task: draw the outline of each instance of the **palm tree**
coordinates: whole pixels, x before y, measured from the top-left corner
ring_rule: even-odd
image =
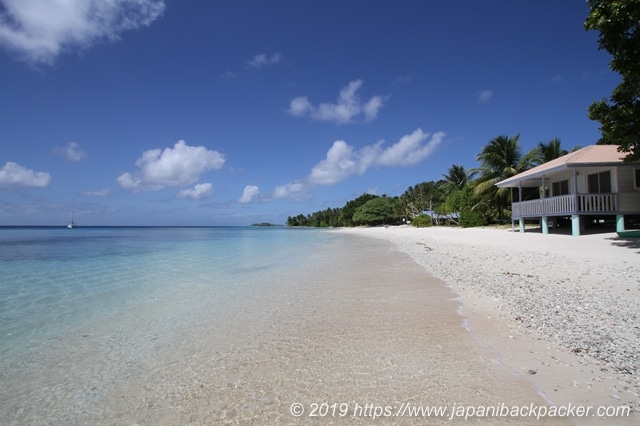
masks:
[[[441,175],[445,178],[443,188],[447,194],[455,190],[460,190],[464,188],[473,178],[477,172],[465,169],[462,165],[455,164],[448,168],[448,174]]]
[[[559,138],[556,137],[547,143],[541,142],[533,149],[526,155],[531,156],[532,165],[536,166],[550,161],[565,155],[569,152],[566,150],[561,148],[561,142]]]
[[[482,150],[477,159],[481,164],[479,169],[480,175],[474,194],[479,197],[479,201],[473,208],[479,210],[487,217],[502,219],[508,215],[512,197],[510,188],[496,188],[496,183],[526,170],[531,167],[531,159],[529,155],[522,157],[521,148],[518,143],[519,134],[513,137],[501,135],[491,140]]]

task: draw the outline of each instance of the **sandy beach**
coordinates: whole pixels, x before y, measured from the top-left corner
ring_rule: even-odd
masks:
[[[637,424],[640,407],[640,326],[638,322],[638,307],[640,303],[640,242],[619,239],[615,233],[610,233],[573,237],[565,235],[543,235],[537,232],[516,233],[503,229],[480,228],[466,229],[436,227],[420,229],[404,226],[400,227],[345,229],[338,231],[387,240],[427,269],[429,273],[444,280],[459,296],[463,321],[478,343],[495,353],[495,362],[533,381],[549,401],[557,405],[628,406],[634,411],[630,417],[610,419],[599,418],[581,419],[578,424],[602,424],[613,421],[622,424]]]

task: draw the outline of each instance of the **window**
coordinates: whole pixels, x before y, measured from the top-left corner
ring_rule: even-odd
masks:
[[[562,180],[564,181],[553,182],[552,185],[552,195],[555,196],[565,195],[569,194],[569,181],[567,180]]]
[[[611,193],[611,175],[610,171],[602,172],[588,175],[588,193]]]
[[[634,179],[635,188],[640,188],[640,168],[636,168],[638,169],[635,169],[635,181]]]

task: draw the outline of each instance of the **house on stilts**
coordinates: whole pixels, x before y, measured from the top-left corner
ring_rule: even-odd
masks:
[[[624,154],[619,152],[616,145],[591,145],[548,162],[497,183],[499,188],[512,188],[512,224],[518,221],[520,232],[524,232],[524,219],[540,219],[542,234],[549,234],[549,224],[557,225],[562,218],[570,219],[572,235],[579,236],[588,221],[615,218],[616,231],[621,232],[625,230],[625,217],[640,216],[640,162],[623,162]]]

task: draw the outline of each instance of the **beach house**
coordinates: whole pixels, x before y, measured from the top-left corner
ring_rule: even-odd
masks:
[[[551,225],[556,225],[563,220],[571,224],[572,235],[578,236],[588,222],[601,221],[609,218],[615,219],[616,231],[622,232],[625,228],[625,217],[640,215],[640,162],[623,162],[624,154],[617,151],[617,145],[591,145],[530,169],[496,184],[499,188],[512,188],[512,224],[519,221],[519,231],[524,232],[524,219],[540,219],[542,233],[547,234]]]

